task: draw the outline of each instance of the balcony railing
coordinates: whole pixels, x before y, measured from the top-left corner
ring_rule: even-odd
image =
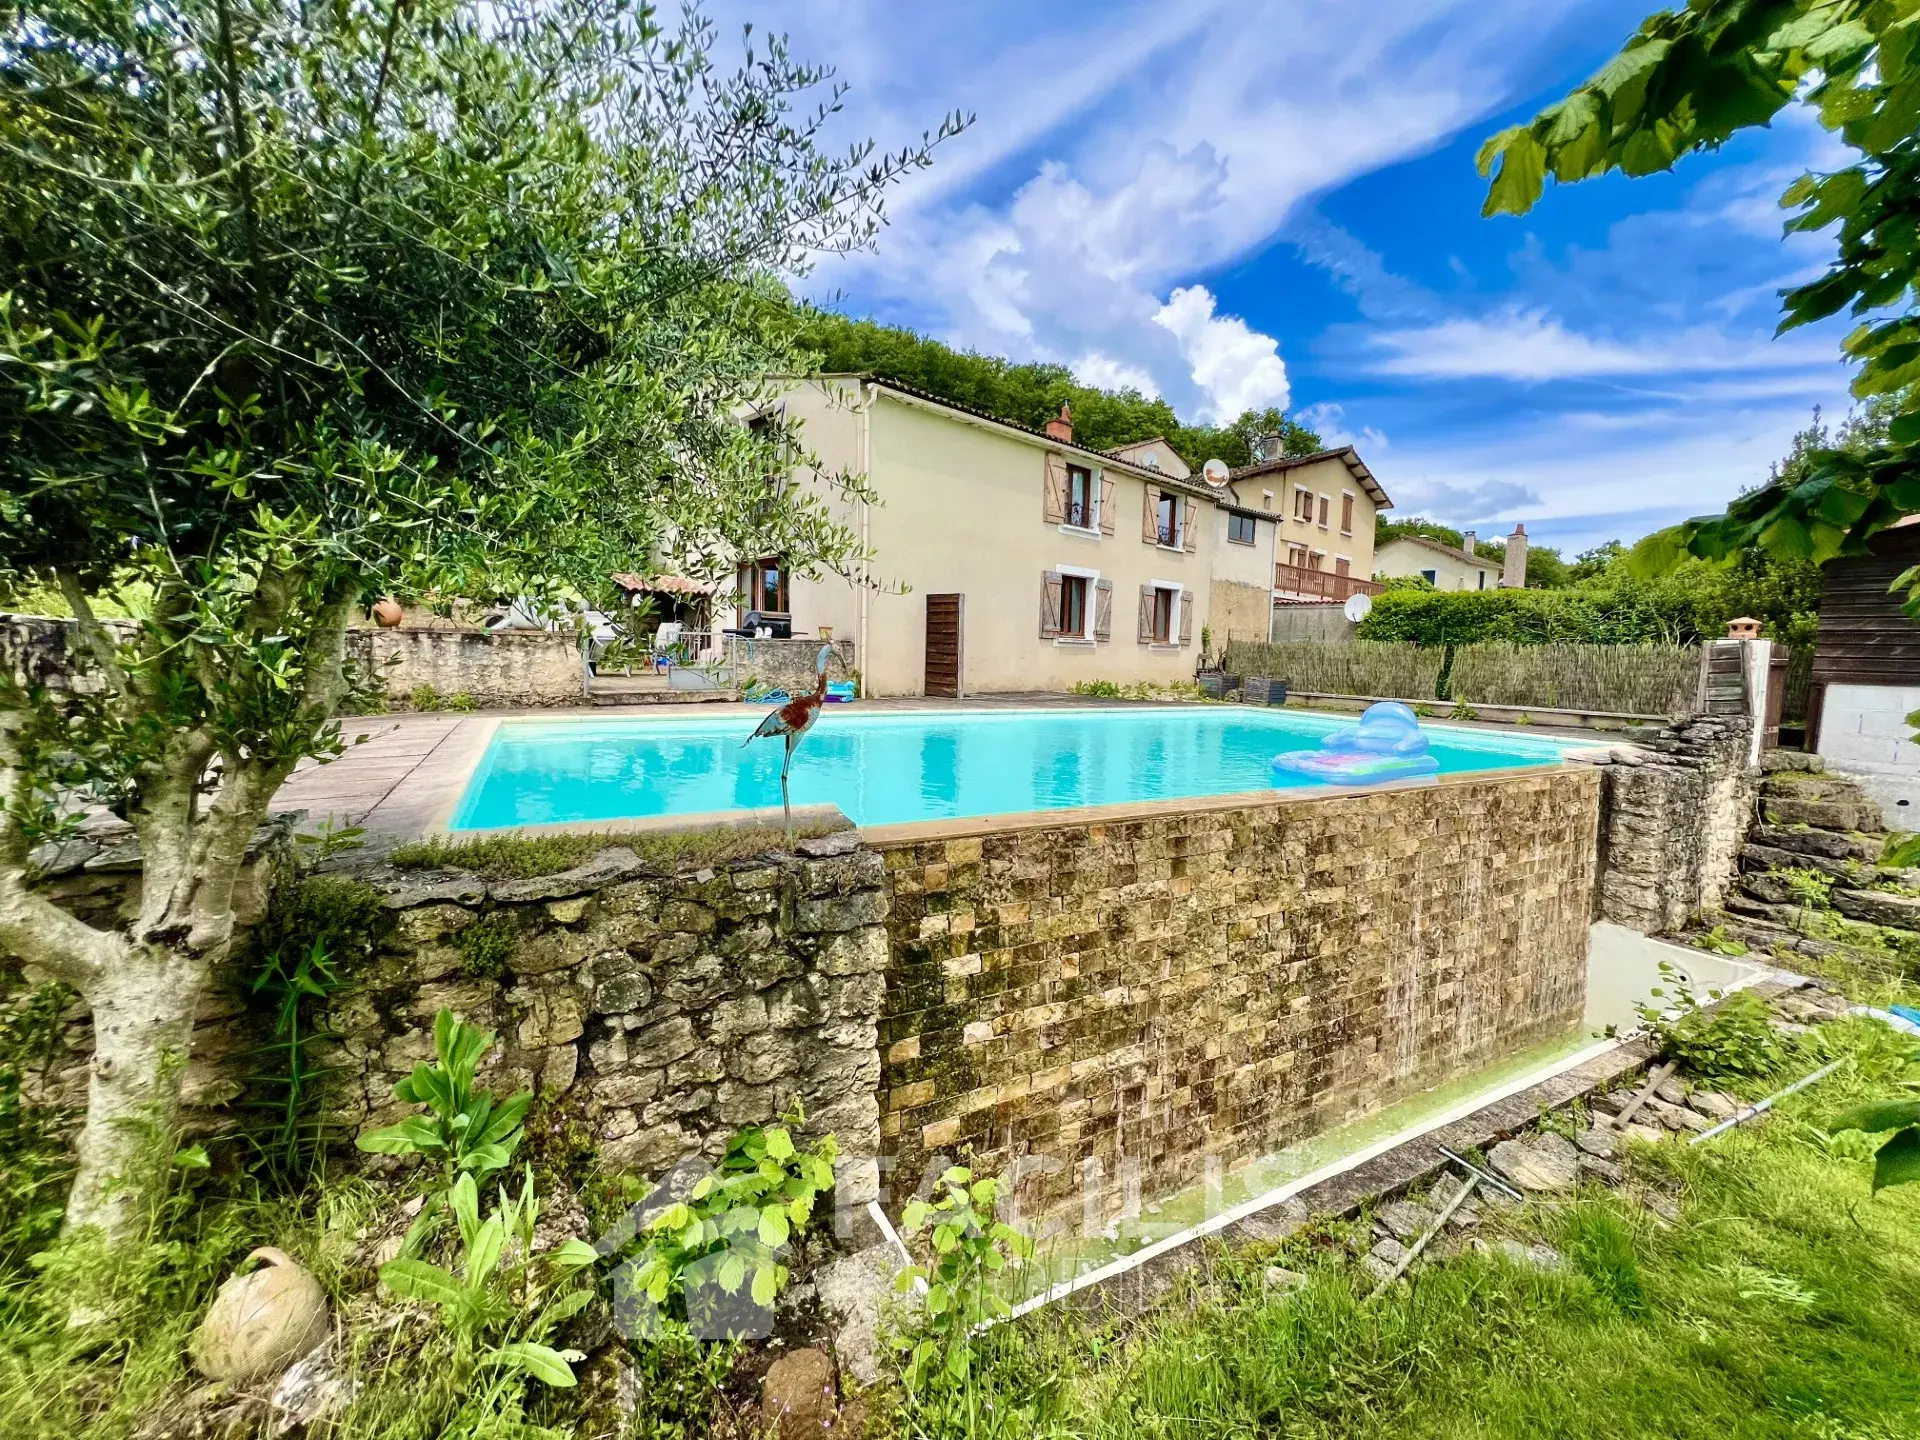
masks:
[[[1385,589],[1383,585],[1360,577],[1315,570],[1279,562],[1275,568],[1275,590],[1286,595],[1323,601],[1342,602],[1356,594],[1377,595]]]

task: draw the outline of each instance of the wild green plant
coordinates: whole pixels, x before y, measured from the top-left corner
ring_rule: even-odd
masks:
[[[1727,956],[1743,956],[1749,953],[1749,948],[1745,943],[1727,936],[1724,924],[1714,926],[1710,930],[1687,936],[1687,942],[1691,947],[1713,954]]]
[[[418,1155],[440,1166],[445,1186],[449,1191],[461,1175],[470,1174],[480,1181],[509,1164],[522,1135],[521,1123],[532,1101],[532,1091],[522,1091],[496,1104],[492,1092],[475,1084],[478,1063],[496,1042],[496,1035],[460,1021],[449,1008],[438,1011],[434,1026],[436,1062],[421,1064],[393,1087],[396,1100],[425,1106],[427,1111],[357,1138],[357,1148],[375,1154]]]
[[[1775,872],[1785,881],[1802,907],[1809,910],[1825,910],[1831,908],[1831,894],[1836,882],[1833,877],[1815,868],[1785,868]]]
[[[313,832],[298,832],[294,837],[297,845],[303,848],[300,856],[304,862],[317,863],[343,852],[364,847],[365,827],[348,825],[336,826],[333,817],[329,814]]]
[[[805,1122],[798,1102],[776,1125],[748,1127],[732,1135],[718,1164],[695,1184],[685,1200],[665,1207],[641,1226],[642,1248],[621,1278],[635,1296],[643,1296],[675,1318],[687,1319],[686,1280],[696,1267],[732,1296],[746,1284],[756,1305],[769,1306],[787,1282],[790,1270],[779,1262],[779,1251],[806,1233],[817,1198],[832,1189],[837,1140],[828,1134],[809,1150],[797,1147],[790,1128]]]
[[[450,711],[460,713],[472,713],[478,709],[478,702],[470,691],[460,690],[448,696],[445,703],[445,708]]]
[[[311,1008],[334,993],[340,978],[325,936],[316,936],[290,967],[283,952],[275,951],[253,979],[251,992],[273,1004],[273,1041],[257,1053],[278,1057],[278,1062],[263,1077],[267,1094],[249,1103],[268,1112],[269,1120],[265,1129],[249,1135],[263,1163],[281,1183],[292,1183],[307,1170],[324,1137],[322,1129],[310,1119],[312,1086],[325,1071],[310,1063],[309,1048],[322,1035],[313,1031],[308,1022]]]
[[[1034,1243],[1017,1229],[997,1219],[994,1212],[1011,1187],[998,1177],[978,1177],[966,1166],[952,1166],[941,1175],[934,1201],[910,1201],[902,1215],[902,1233],[910,1238],[925,1234],[925,1262],[904,1268],[896,1279],[896,1289],[905,1292],[917,1282],[924,1282],[921,1333],[896,1336],[894,1343],[906,1353],[902,1381],[916,1402],[943,1391],[964,1390],[970,1425],[976,1328],[1011,1314],[1011,1305],[994,1282],[1010,1263],[1031,1258]]]
[[[1072,687],[1072,693],[1079,695],[1106,698],[1119,698],[1123,695],[1122,687],[1116,682],[1108,680],[1076,681]]]
[[[1827,1128],[1833,1132],[1856,1131],[1871,1135],[1893,1132],[1874,1152],[1874,1172],[1872,1186],[1875,1195],[1883,1188],[1920,1181],[1920,1098],[1910,1096],[1859,1104],[1835,1117]]]
[[[580,1351],[556,1349],[546,1343],[558,1325],[580,1312],[593,1298],[592,1286],[575,1284],[576,1277],[600,1259],[592,1244],[573,1238],[551,1253],[535,1254],[534,1234],[540,1208],[529,1168],[517,1201],[500,1188],[494,1213],[481,1217],[479,1187],[472,1173],[462,1173],[448,1192],[448,1208],[457,1226],[460,1258],[454,1270],[406,1255],[380,1267],[380,1280],[393,1295],[434,1304],[456,1345],[456,1368],[512,1371],[561,1389],[575,1385],[572,1364],[584,1358]],[[506,1382],[496,1378],[484,1394],[483,1410],[505,1397],[492,1394]]]
[[[60,1053],[65,1011],[74,993],[58,983],[48,983],[15,995],[0,1013],[0,1285],[20,1274],[28,1258],[48,1244],[59,1232],[66,1183],[73,1170],[63,1128],[68,1118],[61,1110],[27,1103],[22,1088],[36,1070],[43,1072]]]
[[[475,978],[499,979],[507,973],[508,963],[519,947],[521,936],[521,926],[517,913],[508,908],[488,912],[458,934],[456,945],[461,957],[460,969],[463,974]]]
[[[1648,991],[1653,1000],[1671,1000],[1668,1006],[1643,1002],[1636,1006],[1642,1024],[1665,1058],[1675,1061],[1703,1079],[1718,1081],[1768,1080],[1779,1073],[1793,1056],[1773,1026],[1765,1003],[1749,990],[1726,995],[1716,989],[1707,992],[1713,1008],[1703,1006],[1678,968],[1663,960],[1659,967],[1662,984]]]
[[[437,712],[447,707],[447,698],[434,685],[427,683],[414,685],[408,697],[410,707],[417,712]]]

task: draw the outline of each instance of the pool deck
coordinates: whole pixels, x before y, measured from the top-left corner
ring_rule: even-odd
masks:
[[[595,723],[641,720],[669,724],[738,719],[745,733],[769,712],[763,704],[721,702],[689,707],[638,707],[616,711],[582,708],[416,713],[347,718],[341,722],[347,752],[331,762],[304,761],[277,794],[275,810],[306,810],[309,822],[362,827],[370,849],[380,850],[430,834],[442,833],[500,720]],[[859,713],[1052,708],[1133,708],[1152,703],[1053,693],[976,696],[959,701],[918,698],[860,701]],[[893,838],[933,838],[935,834],[964,835],[1065,819],[1071,812],[1047,811],[1024,815],[995,815],[882,827]],[[522,828],[550,831],[594,831],[684,828],[696,824],[779,821],[777,810]],[[1620,742],[1589,730],[1529,725],[1523,732],[1505,724],[1446,721],[1447,727],[1582,741],[1602,747]],[[1096,808],[1119,811],[1207,808],[1211,805],[1247,803],[1244,795],[1195,797]],[[1353,790],[1319,786],[1271,792],[1275,798],[1306,800]],[[1442,780],[1484,778],[1509,772],[1488,769]]]

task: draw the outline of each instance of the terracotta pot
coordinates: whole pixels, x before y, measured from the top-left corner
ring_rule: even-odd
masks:
[[[231,1277],[223,1284],[189,1347],[196,1368],[210,1379],[240,1383],[277,1372],[315,1348],[331,1331],[326,1295],[316,1280],[284,1252],[269,1247],[253,1251],[246,1260],[260,1262],[260,1269]]]
[[[400,625],[404,613],[401,604],[388,596],[377,601],[371,608],[372,617],[381,628],[395,628]]]

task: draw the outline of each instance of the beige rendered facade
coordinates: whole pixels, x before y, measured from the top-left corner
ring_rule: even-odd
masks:
[[[1393,502],[1351,446],[1307,456],[1282,458],[1253,465],[1233,473],[1230,488],[1239,504],[1251,512],[1275,517],[1271,578],[1275,598],[1346,598],[1335,591],[1373,588],[1370,583],[1348,586],[1331,583],[1336,578],[1369,583],[1374,572],[1375,515]]]
[[[780,403],[823,472],[866,475],[872,501],[851,500],[834,491],[827,502],[873,554],[866,577],[797,579],[780,572],[778,591],[755,597],[752,565],[746,568],[746,594],[790,615],[796,636],[830,628],[835,639],[853,639],[866,694],[892,696],[927,694],[930,647],[941,678],[957,668],[960,692],[1065,691],[1080,681],[1191,681],[1208,608],[1216,529],[1215,498],[1207,486],[1156,454],[1150,463],[1077,447],[1064,435],[1034,433],[867,376],[825,376],[794,383]],[[799,483],[820,488],[822,481],[805,473]]]
[[[1386,576],[1423,576],[1440,591],[1497,589],[1501,583],[1502,561],[1498,555],[1480,555],[1420,536],[1403,536],[1382,547],[1374,564],[1374,573]]]

